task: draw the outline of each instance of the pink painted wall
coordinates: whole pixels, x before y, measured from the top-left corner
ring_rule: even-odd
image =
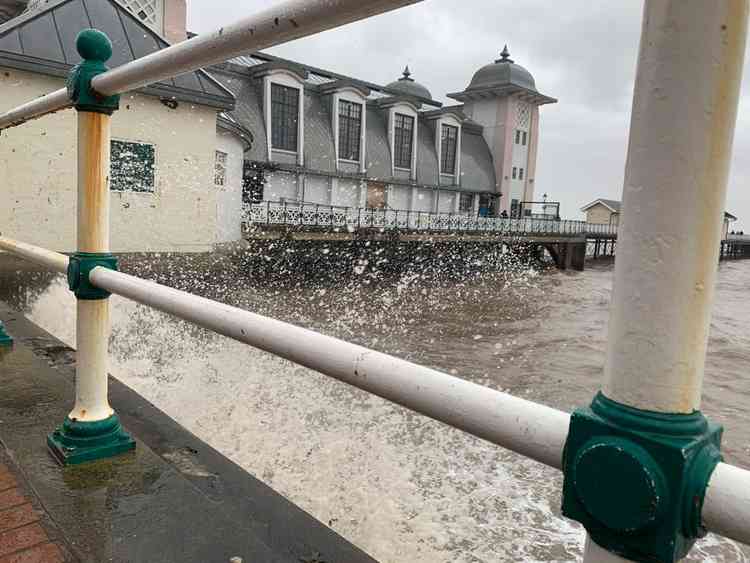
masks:
[[[164,36],[170,44],[178,43],[187,39],[186,25],[187,11],[186,0],[166,0],[164,7]]]

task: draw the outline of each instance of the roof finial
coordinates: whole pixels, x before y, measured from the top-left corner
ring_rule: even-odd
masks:
[[[500,59],[494,62],[498,63],[503,62],[513,63],[514,61],[510,58],[510,54],[508,48],[506,43],[501,53],[501,59]]]
[[[401,81],[405,81],[404,80],[408,81],[412,81],[414,80],[410,78],[411,74],[408,65],[404,69],[402,78],[398,79]]]

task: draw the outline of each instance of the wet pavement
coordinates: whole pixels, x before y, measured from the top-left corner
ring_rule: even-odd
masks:
[[[0,318],[15,341],[11,349],[0,349],[0,442],[5,448],[0,461],[6,461],[34,493],[43,516],[58,530],[69,561],[94,562],[224,563],[239,562],[373,563],[373,559],[204,443],[125,385],[110,377],[110,400],[126,429],[137,440],[137,451],[115,458],[62,469],[47,451],[46,435],[65,418],[73,402],[75,352],[0,302]]]

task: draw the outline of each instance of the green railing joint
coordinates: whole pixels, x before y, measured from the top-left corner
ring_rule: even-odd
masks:
[[[0,348],[5,347],[9,347],[13,345],[13,338],[6,332],[4,324],[1,320],[0,323]]]
[[[113,414],[107,419],[96,421],[77,421],[69,418],[51,434],[47,438],[48,446],[56,459],[63,465],[72,465],[112,457],[135,449],[136,444],[132,437],[124,431],[117,415]]]
[[[685,557],[696,539],[706,534],[700,519],[706,490],[711,474],[721,459],[720,444],[723,428],[710,422],[699,412],[688,414],[664,414],[640,410],[612,401],[599,392],[589,408],[578,409],[573,413],[563,459],[564,480],[562,511],[564,515],[581,523],[599,546],[628,559],[645,562],[673,562]]]
[[[75,293],[77,299],[86,300],[96,300],[105,299],[110,296],[110,292],[96,287],[92,285],[89,279],[90,272],[96,267],[102,267],[113,270],[117,270],[117,258],[113,255],[109,253],[89,253],[77,252],[70,257],[67,273],[68,283],[70,290]]]
[[[74,67],[69,74],[66,84],[69,95],[78,111],[101,113],[110,115],[119,108],[120,95],[101,96],[92,89],[91,82],[94,77],[109,70],[105,63],[112,55],[112,45],[110,39],[102,32],[95,29],[85,29],[79,33],[76,39],[76,48],[83,61]]]

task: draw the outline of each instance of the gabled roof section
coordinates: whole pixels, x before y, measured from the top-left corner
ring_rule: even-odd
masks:
[[[167,47],[168,43],[115,0],[52,0],[42,8],[28,11],[0,26],[0,65],[12,68],[54,76],[66,77],[71,67],[82,60],[75,49],[75,38],[82,29],[94,27],[109,35],[113,45],[113,55],[107,65],[113,68]],[[147,94],[201,104],[224,109],[231,109],[234,105],[234,96],[205,71],[199,70],[141,89]]]
[[[595,200],[581,208],[581,211],[585,211],[598,204],[602,205],[609,209],[613,213],[620,213],[621,202],[616,200],[606,199],[599,198]]]

